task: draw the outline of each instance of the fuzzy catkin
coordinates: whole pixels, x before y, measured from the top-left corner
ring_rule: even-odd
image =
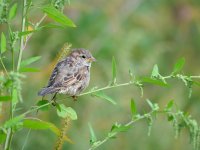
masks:
[[[60,131],[60,136],[59,134],[58,139],[55,146],[55,150],[61,150],[64,142],[64,135],[65,135],[69,125],[70,119],[67,117],[63,119],[63,126],[61,130]]]

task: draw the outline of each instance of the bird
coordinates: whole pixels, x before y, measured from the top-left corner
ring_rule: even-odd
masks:
[[[70,53],[63,59],[58,62],[53,70],[49,80],[47,86],[41,89],[38,93],[39,96],[43,96],[43,97],[48,94],[54,94],[53,98],[51,99],[54,100],[55,98],[57,93],[66,94],[72,97],[73,97],[75,101],[77,97],[89,84],[90,78],[90,69],[92,62],[96,61],[96,60],[92,55],[89,50],[83,49],[85,48],[74,48],[76,49],[72,49]]]

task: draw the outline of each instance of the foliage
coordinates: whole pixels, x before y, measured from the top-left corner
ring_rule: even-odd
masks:
[[[64,29],[67,27],[77,27],[69,17],[65,16],[63,12],[65,4],[70,2],[65,0],[54,0],[49,3],[51,4],[45,4],[36,9],[43,11],[43,17],[38,22],[34,23],[29,21],[29,14],[34,7],[34,2],[24,0],[23,5],[22,20],[20,29],[13,28],[12,24],[19,11],[19,3],[10,3],[6,1],[1,1],[0,8],[0,23],[7,26],[7,31],[1,33],[0,60],[3,70],[0,75],[0,106],[10,103],[8,111],[6,110],[9,114],[0,126],[0,141],[4,146],[5,150],[11,149],[13,142],[13,135],[26,128],[33,130],[48,130],[55,134],[58,138],[55,149],[61,149],[64,141],[72,143],[72,141],[66,134],[70,121],[80,118],[72,107],[68,107],[63,104],[57,104],[56,107],[57,115],[64,121],[63,126],[61,129],[53,123],[39,119],[39,116],[27,116],[37,111],[49,111],[53,102],[46,100],[39,100],[37,104],[22,112],[18,112],[20,102],[25,104],[27,100],[23,97],[22,90],[24,86],[22,81],[30,76],[27,73],[40,71],[40,68],[28,67],[41,60],[41,56],[34,56],[24,59],[23,56],[28,43],[31,38],[35,33],[43,31],[45,29],[49,30],[52,28]],[[166,117],[166,120],[173,126],[176,138],[181,137],[180,133],[183,129],[187,129],[193,149],[195,150],[200,149],[199,144],[200,127],[195,119],[188,113],[180,109],[177,105],[174,100],[169,100],[164,108],[160,108],[159,103],[153,103],[150,98],[145,100],[150,110],[144,113],[139,113],[135,98],[130,98],[130,111],[131,116],[130,120],[125,123],[121,123],[117,122],[113,124],[110,130],[105,137],[99,140],[95,131],[90,123],[88,124],[91,137],[89,141],[90,145],[89,150],[95,149],[101,146],[110,139],[114,139],[120,132],[128,132],[134,128],[136,122],[143,120],[147,122],[148,131],[147,135],[151,137],[151,129],[157,117],[162,116]],[[154,65],[150,76],[137,76],[129,70],[129,80],[120,84],[117,74],[121,70],[117,68],[119,61],[113,57],[112,60],[112,67],[111,71],[112,77],[105,87],[100,88],[96,86],[87,92],[81,93],[80,97],[87,95],[108,101],[115,106],[118,104],[114,97],[111,96],[104,91],[120,87],[133,86],[139,89],[141,93],[141,98],[144,94],[144,87],[149,86],[158,86],[161,88],[167,88],[174,85],[169,80],[181,80],[188,89],[188,97],[192,97],[192,90],[193,86],[199,86],[200,84],[197,80],[200,76],[186,75],[182,73],[185,62],[185,58],[179,58],[172,68],[170,73],[166,76],[162,74],[157,64]],[[48,15],[55,23],[41,25]],[[59,97],[58,102],[62,102],[66,97],[63,99]],[[70,46],[62,51],[68,51],[71,45],[67,45]],[[9,63],[11,67],[7,67],[5,61]]]

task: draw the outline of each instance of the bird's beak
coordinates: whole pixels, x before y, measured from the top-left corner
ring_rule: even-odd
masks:
[[[90,58],[89,57],[87,61],[90,62],[95,62],[97,60],[93,57]]]

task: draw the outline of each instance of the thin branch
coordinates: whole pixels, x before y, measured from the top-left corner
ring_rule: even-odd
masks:
[[[2,60],[2,58],[0,58],[0,61],[2,65],[3,69],[4,69],[7,76],[9,75],[7,70]]]
[[[24,43],[24,37],[23,35],[20,39],[20,49],[18,59],[17,67],[17,71],[19,71],[20,66],[22,58]],[[27,2],[28,1],[24,0],[23,6],[23,10],[22,23],[22,27],[21,32],[24,32],[25,31],[26,23],[26,8]]]
[[[139,81],[132,81],[128,82],[119,84],[110,85],[105,87],[91,90],[87,92],[83,93],[77,96],[80,96],[89,95],[97,92],[106,90],[114,88],[116,88],[124,86],[134,85],[138,86]],[[31,112],[39,110],[39,109],[49,105],[53,103],[53,101],[50,102],[40,106],[36,106],[24,113],[22,114],[25,115],[31,113]],[[170,75],[168,76],[162,77],[165,79],[169,79],[173,77],[174,79],[174,77]],[[200,76],[189,76],[192,78],[200,78]],[[64,99],[71,97],[69,96],[67,97],[66,97],[63,99],[57,100],[59,101],[66,100]]]
[[[97,92],[109,89],[114,88],[125,86],[132,85],[133,84],[137,84],[134,82],[126,82],[128,83],[117,84],[110,86],[108,86],[94,90],[89,91],[81,94],[79,96],[87,95]],[[20,114],[24,116],[34,111],[36,111],[44,107],[52,104],[53,102],[54,101],[50,101],[50,102],[40,106],[35,106],[30,109],[22,114]],[[63,99],[59,99],[61,100],[57,100],[60,101],[65,100]]]
[[[78,96],[88,95],[96,92],[103,91],[108,89],[115,88],[123,86],[128,86],[129,85],[136,84],[136,82],[128,82],[126,83],[116,84],[109,86],[108,86],[94,90],[89,91],[81,94]]]
[[[31,33],[31,34],[27,36],[25,43],[24,41],[24,47],[23,45],[22,51],[25,49],[27,44],[31,37],[32,37],[33,33]],[[37,22],[39,23],[36,23],[35,29],[37,29],[42,22],[43,22],[47,15],[46,14]]]
[[[8,129],[10,130],[9,131],[7,135],[5,145],[4,150],[8,150],[10,149],[13,135],[13,131],[12,127]],[[23,2],[22,12],[23,10],[22,15],[23,13],[22,20],[22,32],[25,31],[26,15],[25,17],[26,11],[26,7],[27,1],[25,0]],[[19,71],[21,61],[22,57],[22,50],[24,38],[23,35],[20,40],[21,40],[20,43],[20,50],[19,54],[17,67],[17,71]],[[13,103],[11,100],[10,105],[10,119],[14,118],[13,117],[14,110],[15,108],[13,107]],[[13,96],[13,89],[14,89],[12,86],[12,98]],[[14,55],[13,56],[14,58]]]
[[[112,137],[114,137],[120,132],[113,132],[115,133],[111,133],[113,134],[111,135],[106,136],[103,140],[99,141],[97,141],[97,143],[91,146],[88,150],[93,150],[97,148],[106,142]],[[156,112],[159,112],[156,110],[152,110],[154,111],[150,111],[150,112],[143,115],[137,118],[126,123],[127,124],[123,125],[127,127],[135,123],[136,122],[141,120],[147,118],[147,116],[149,116]],[[161,112],[163,112],[162,110]]]

